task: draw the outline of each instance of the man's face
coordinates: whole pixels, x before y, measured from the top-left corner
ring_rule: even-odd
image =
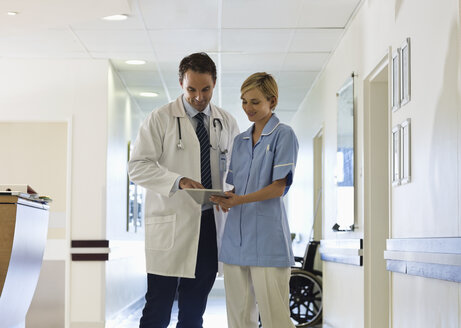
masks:
[[[211,74],[207,73],[200,73],[190,70],[186,71],[180,84],[183,90],[186,101],[194,108],[200,112],[204,110],[207,106],[212,98],[213,90],[215,86],[215,82],[214,82]]]

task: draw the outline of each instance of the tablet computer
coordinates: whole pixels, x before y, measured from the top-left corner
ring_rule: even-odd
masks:
[[[208,199],[212,196],[219,196],[226,197],[226,193],[219,189],[196,189],[184,188],[186,189],[181,189],[187,192],[198,204],[212,204],[212,202]]]

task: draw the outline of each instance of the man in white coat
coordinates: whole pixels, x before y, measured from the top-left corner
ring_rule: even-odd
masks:
[[[216,65],[206,53],[195,53],[184,58],[179,65],[179,81],[184,93],[174,101],[152,112],[143,123],[136,139],[128,166],[130,179],[146,189],[145,218],[145,244],[148,287],[146,295],[146,302],[140,322],[140,328],[166,328],[170,321],[172,307],[177,289],[179,311],[177,328],[201,328],[208,295],[214,283],[218,269],[217,254],[220,243],[219,237],[223,230],[225,215],[211,205],[198,205],[182,188],[205,188],[222,189],[229,162],[233,140],[239,131],[235,120],[230,114],[210,103],[216,81]]]

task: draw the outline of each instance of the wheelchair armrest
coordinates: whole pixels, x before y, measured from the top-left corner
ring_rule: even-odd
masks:
[[[302,266],[304,262],[304,258],[303,257],[299,257],[295,256],[294,259],[296,263],[300,263],[301,265]]]

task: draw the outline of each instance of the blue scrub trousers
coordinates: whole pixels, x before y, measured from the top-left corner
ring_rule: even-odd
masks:
[[[196,279],[164,276],[152,274],[147,274],[148,284],[148,288],[145,296],[146,302],[140,322],[140,328],[167,328],[170,322],[172,306],[175,298],[176,290],[178,290],[178,306],[179,310],[177,328],[202,328],[203,320],[203,315],[205,311],[208,295],[214,283],[218,268],[216,230],[213,209],[209,209],[202,212],[196,269],[195,274]]]

